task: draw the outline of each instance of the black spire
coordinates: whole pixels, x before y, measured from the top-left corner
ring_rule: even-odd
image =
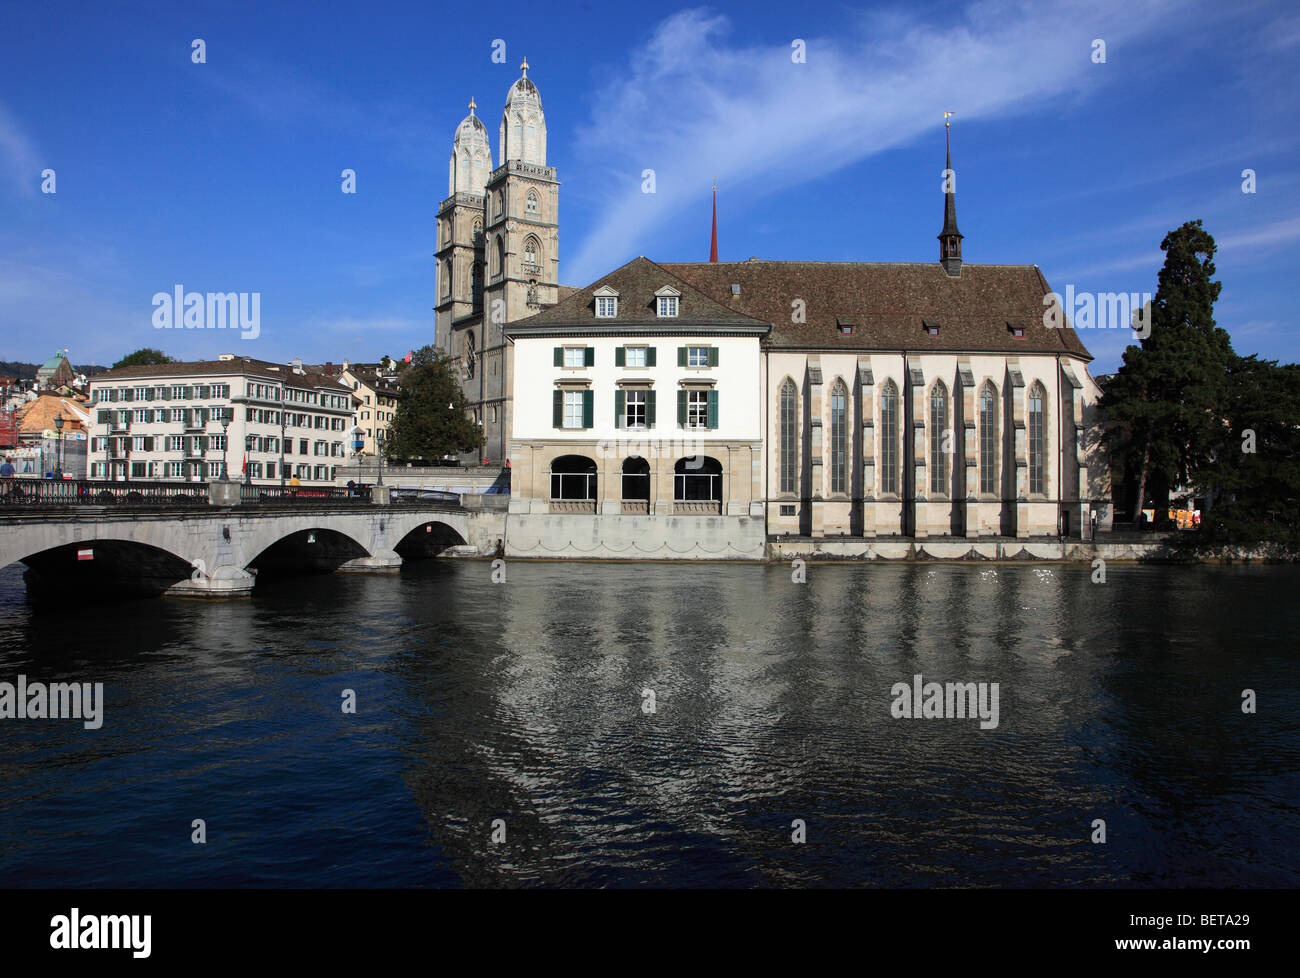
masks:
[[[940,243],[940,260],[948,274],[955,277],[959,275],[962,262],[961,252],[963,236],[958,229],[956,217],[955,194],[955,175],[951,166],[949,113],[945,113],[946,164],[944,175],[945,199],[943,228],[938,236]]]

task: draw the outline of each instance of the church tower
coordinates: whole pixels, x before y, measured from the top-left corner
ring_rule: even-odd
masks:
[[[959,277],[962,263],[962,236],[957,227],[955,200],[955,174],[951,166],[950,139],[950,113],[945,113],[946,164],[944,174],[944,194],[945,200],[943,228],[938,236],[940,243],[940,260],[949,276]]]
[[[558,302],[558,182],[554,168],[546,165],[547,132],[538,89],[529,77],[526,59],[519,79],[509,88],[499,130],[499,164],[493,171],[488,131],[471,100],[470,113],[456,129],[449,169],[449,195],[438,210],[435,345],[455,361],[473,418],[482,426],[484,441],[481,456],[498,465],[508,458],[512,416],[511,380],[514,349],[505,341],[504,326]]]
[[[472,98],[469,104],[470,114],[457,126],[450,160],[448,197],[442,202],[438,213],[435,335],[438,348],[452,356],[463,353],[454,348],[451,324],[481,310],[483,295],[484,258],[484,215],[485,189],[491,170],[491,150],[487,128],[475,114],[476,105]]]
[[[487,182],[486,253],[487,266],[485,314],[492,328],[491,343],[503,342],[500,326],[533,314],[557,301],[558,265],[558,182],[554,168],[546,165],[547,131],[538,88],[527,74],[529,67],[526,58],[521,66],[522,75],[509,89],[499,129],[499,164]]]

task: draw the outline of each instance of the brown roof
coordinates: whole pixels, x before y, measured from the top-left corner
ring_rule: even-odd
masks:
[[[65,420],[64,432],[84,430],[81,417],[89,413],[85,405],[73,398],[47,393],[42,394],[22,408],[18,421],[19,430],[24,433],[34,433],[57,428],[53,420],[60,414]]]
[[[765,332],[769,323],[728,307],[714,300],[666,268],[644,257],[638,257],[585,288],[576,291],[550,308],[509,325],[506,330],[511,335],[557,328],[605,329],[612,327],[637,328],[682,332],[697,328],[735,328]],[[671,319],[658,318],[654,294],[666,285],[680,291],[678,315]],[[602,287],[610,287],[619,294],[615,317],[596,317],[594,293]]]
[[[90,379],[95,383],[153,379],[166,379],[195,376],[215,376],[236,374],[285,381],[294,386],[348,390],[334,378],[316,368],[304,365],[302,375],[295,374],[293,366],[272,363],[245,357],[237,357],[227,360],[194,361],[152,365],[135,365],[123,367],[97,374]]]
[[[689,283],[731,311],[774,324],[766,343],[773,348],[916,350],[1069,353],[1092,359],[1072,328],[1052,329],[1043,324],[1043,296],[1051,291],[1036,265],[962,265],[959,277],[950,277],[939,263],[888,263],[749,260],[723,263],[666,263],[659,267]],[[806,323],[792,323],[792,302],[802,298],[806,305]],[[1008,324],[1025,327],[1024,337],[1014,338]],[[938,336],[928,335],[926,324],[939,324]],[[852,335],[843,335],[840,324],[852,324]],[[733,295],[732,284],[740,285],[740,295]]]

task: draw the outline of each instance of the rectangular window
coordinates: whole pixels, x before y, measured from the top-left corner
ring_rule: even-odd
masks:
[[[568,367],[581,367],[585,366],[585,349],[581,347],[566,347],[564,350],[564,361],[563,366]]]
[[[598,318],[610,318],[615,316],[617,311],[617,297],[609,296],[598,296],[596,299],[596,314]]]
[[[564,409],[562,426],[567,429],[583,429],[583,391],[577,390],[563,391],[563,403]]]
[[[704,367],[709,366],[709,347],[687,347],[687,361],[686,365],[692,367]]]
[[[658,299],[658,316],[662,318],[669,318],[678,316],[678,296],[660,296]]]
[[[628,347],[625,351],[625,363],[628,368],[643,368],[647,366],[647,348],[643,347]]]
[[[796,509],[795,505],[791,504],[782,504],[779,508],[781,516],[794,516]]]
[[[646,428],[646,400],[647,392],[643,390],[629,390],[625,392],[626,399],[625,403],[626,421],[625,428]]]
[[[705,390],[689,390],[687,394],[687,428],[696,428],[703,429],[709,427],[708,421],[709,391]]]

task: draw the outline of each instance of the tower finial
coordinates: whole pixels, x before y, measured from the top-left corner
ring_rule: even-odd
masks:
[[[529,66],[526,55],[521,65],[521,69],[523,73],[524,77],[526,77]]]
[[[473,116],[475,112],[476,106],[476,102],[472,96],[468,106],[471,116]]]

